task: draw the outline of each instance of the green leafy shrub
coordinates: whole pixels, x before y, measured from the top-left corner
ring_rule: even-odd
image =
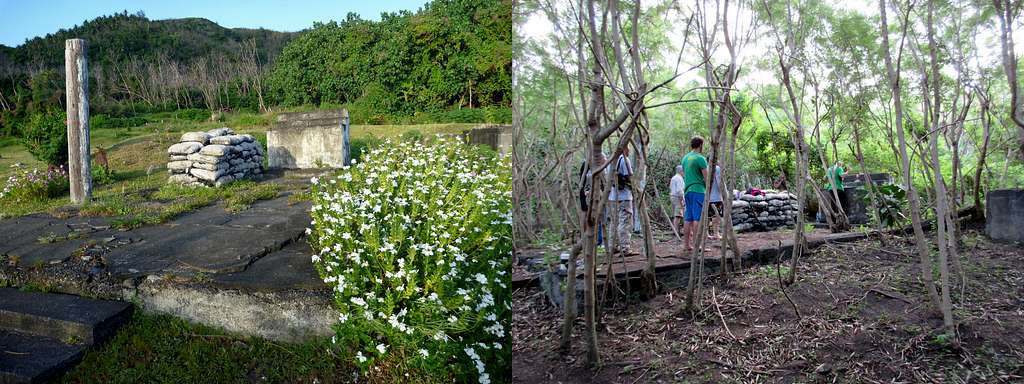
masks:
[[[906,192],[903,187],[897,184],[885,184],[881,185],[876,185],[876,190],[879,201],[878,212],[869,212],[876,220],[880,220],[882,224],[890,228],[905,225],[908,219],[903,212],[907,204],[907,199]],[[871,202],[871,194],[867,193],[863,198],[866,205],[870,207]]]
[[[62,167],[54,167],[44,172],[37,169],[20,168],[6,180],[4,187],[0,192],[0,201],[28,202],[33,201],[38,201],[60,196],[69,191],[69,183],[67,171]]]
[[[425,136],[419,130],[413,129],[402,133],[400,136],[403,141],[414,142],[422,142]]]
[[[36,159],[44,162],[49,165],[56,166],[66,164],[68,159],[68,148],[66,118],[65,112],[58,110],[52,109],[45,112],[32,114],[24,124],[22,131],[23,135],[22,142],[25,147]]]
[[[232,118],[229,125],[237,127],[240,126],[270,126],[270,120],[266,117],[261,115],[247,114],[241,114]]]
[[[102,185],[106,185],[114,182],[118,180],[117,175],[113,170],[109,168],[102,165],[96,164],[92,164],[91,169],[92,182],[94,186]]]
[[[184,109],[173,112],[173,117],[181,120],[196,121],[204,121],[210,118],[211,114],[210,110],[202,109],[198,109],[193,108],[189,109]]]
[[[360,366],[367,370],[376,360],[405,355],[410,362],[438,375],[453,376],[459,381],[490,382],[492,374],[506,379],[511,356],[511,292],[510,288],[511,237],[511,168],[507,157],[501,158],[454,140],[437,137],[430,146],[412,142],[385,143],[365,153],[361,161],[324,180],[313,178],[313,229],[306,230],[317,253],[311,258],[324,282],[332,288],[339,315],[334,341],[352,349]]]
[[[384,141],[371,134],[362,138],[352,139],[350,142],[351,159],[356,160],[361,159],[362,155],[372,149],[382,144]]]

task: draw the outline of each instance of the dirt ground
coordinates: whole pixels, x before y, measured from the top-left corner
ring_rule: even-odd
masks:
[[[961,262],[967,278],[962,290],[959,277],[952,295],[959,335],[953,340],[940,336],[941,318],[930,310],[921,282],[916,253],[908,238],[889,237],[883,247],[877,239],[822,246],[803,258],[797,282],[786,289],[799,310],[800,319],[780,290],[773,265],[745,270],[726,284],[716,280],[705,284],[703,311],[693,315],[682,312],[685,289],[667,290],[651,301],[620,303],[604,310],[598,337],[603,368],[594,371],[586,367],[582,315],[575,324],[571,351],[563,355],[558,351],[562,313],[549,305],[538,288],[525,288],[514,293],[513,381],[527,383],[553,382],[586,383],[698,382],[703,383],[899,383],[1024,382],[1024,249],[1018,245],[991,243],[974,227],[964,231]]]

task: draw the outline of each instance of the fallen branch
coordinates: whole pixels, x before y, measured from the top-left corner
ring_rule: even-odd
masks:
[[[729,335],[733,340],[738,340],[736,336],[732,333],[722,313],[716,298],[715,288],[716,287],[712,286],[712,298],[714,306],[725,329]]]
[[[778,241],[777,251],[776,272],[779,287],[782,292],[784,296],[793,308],[798,319],[798,322],[802,321],[802,317],[798,308],[794,301],[790,297],[787,292],[785,288],[785,284],[782,278],[781,273],[781,268],[782,242]]]
[[[909,304],[913,302],[908,299],[904,297],[891,293],[886,292],[875,288],[871,288],[866,292],[873,292],[878,294],[882,296],[898,300],[903,301]]]

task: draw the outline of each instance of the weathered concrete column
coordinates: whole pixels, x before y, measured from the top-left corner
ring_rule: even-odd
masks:
[[[342,148],[343,164],[347,166],[351,164],[350,139],[350,121],[349,114],[347,109],[342,109],[341,115],[342,133]]]
[[[70,194],[72,203],[78,205],[87,202],[91,199],[91,177],[89,127],[88,78],[86,47],[86,41],[82,39],[67,39],[66,43],[65,58],[68,149],[69,161],[68,169],[70,182]]]

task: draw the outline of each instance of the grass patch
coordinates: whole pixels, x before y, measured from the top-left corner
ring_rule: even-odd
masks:
[[[409,125],[352,125],[350,131],[351,139],[358,139],[371,136],[382,139],[397,139],[408,132],[415,131],[419,132],[423,136],[429,136],[437,134],[458,134],[466,130],[482,125],[478,123],[452,123],[450,124],[431,124]]]
[[[352,377],[352,366],[332,352],[329,340],[319,340],[303,344],[281,344],[262,339],[231,335],[219,329],[190,323],[167,315],[151,315],[136,313],[125,327],[111,340],[98,348],[94,348],[87,353],[81,363],[60,380],[66,383],[93,382],[120,383],[151,382],[200,382],[211,383],[244,382],[333,382]]]
[[[106,148],[111,177],[105,180],[94,180],[93,202],[82,207],[80,212],[85,215],[121,216],[115,224],[121,228],[131,228],[164,222],[183,213],[208,205],[219,199],[225,199],[229,211],[244,210],[255,201],[275,197],[279,188],[260,185],[251,190],[255,184],[242,184],[237,187],[228,186],[228,195],[218,195],[204,192],[164,189],[167,175],[163,170],[167,160],[166,148],[178,141],[183,132],[204,131],[223,126],[231,127],[239,133],[249,133],[265,144],[265,133],[272,125],[275,113],[260,114],[249,112],[224,113],[222,121],[209,121],[209,112],[201,110],[182,110],[178,111],[138,115],[148,121],[144,126],[94,129],[89,134],[94,153],[100,147]],[[480,125],[473,123],[453,123],[447,124],[391,125],[352,125],[352,140],[367,138],[399,140],[404,135],[428,136],[436,134],[455,134]],[[0,180],[5,180],[12,172],[11,164],[20,163],[30,167],[45,169],[46,165],[32,157],[15,138],[2,138],[0,142]],[[71,204],[68,196],[2,205],[0,219],[42,212],[55,212]],[[288,201],[294,203],[309,196],[295,196]],[[154,196],[145,197],[155,189]],[[268,159],[264,158],[265,167]]]
[[[225,202],[226,210],[230,212],[236,212],[246,210],[256,201],[275,198],[280,193],[281,185],[269,183],[265,184],[245,185],[248,183],[236,183],[229,186],[225,191]]]
[[[37,239],[37,242],[41,244],[48,244],[66,241],[69,240],[82,238],[84,235],[78,232],[70,232],[64,235],[58,235],[51,232],[46,235],[42,236]]]
[[[18,288],[21,292],[34,292],[48,293],[56,291],[53,287],[47,283],[34,282],[30,281],[24,285]]]
[[[112,339],[100,346],[90,349],[78,365],[59,380],[64,383],[96,382],[111,383],[133,383],[140,382],[163,383],[228,383],[247,382],[330,383],[355,381],[357,371],[351,353],[327,339],[318,339],[300,344],[279,343],[260,338],[234,335],[217,328],[195,324],[167,315],[153,315],[136,312],[127,324]],[[370,377],[358,377],[358,382],[439,382],[440,378],[427,377],[402,364],[401,359],[391,359]]]

